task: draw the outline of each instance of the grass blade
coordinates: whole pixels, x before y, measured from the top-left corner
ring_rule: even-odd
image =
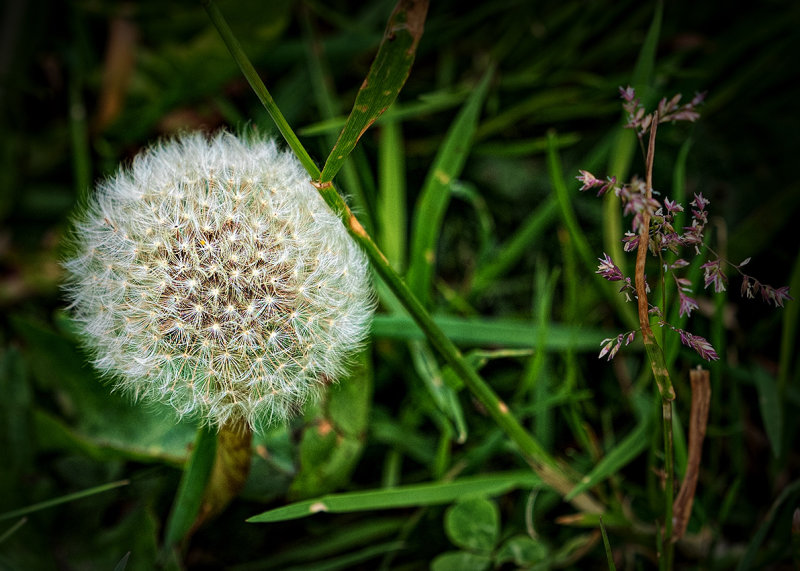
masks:
[[[320,512],[341,513],[446,504],[465,497],[478,495],[487,496],[499,495],[518,488],[529,488],[540,485],[541,481],[536,475],[525,471],[467,477],[451,482],[440,482],[403,486],[387,489],[326,495],[319,498],[295,503],[277,508],[249,518],[248,522],[258,523],[283,521],[300,518]]]
[[[448,132],[442,145],[428,173],[417,203],[414,214],[410,260],[410,265],[407,276],[408,285],[425,307],[428,305],[435,258],[435,245],[450,195],[449,186],[452,180],[459,176],[466,161],[472,139],[477,127],[480,112],[493,73],[490,69],[465,103]]]
[[[320,178],[321,185],[330,182],[341,168],[363,134],[396,98],[407,79],[416,54],[416,48],[423,32],[428,6],[427,0],[399,0],[388,22],[383,40],[371,68],[358,93],[352,110],[342,131],[323,168]]]
[[[533,322],[509,319],[467,318],[449,315],[436,315],[433,320],[451,340],[461,345],[468,346],[531,348],[536,347],[540,341],[540,327]],[[551,351],[558,351],[570,348],[577,351],[597,351],[598,340],[608,335],[608,331],[587,329],[577,326],[568,326],[557,323],[548,323],[547,328],[547,336],[543,339],[542,348]],[[409,340],[424,338],[424,333],[412,319],[404,315],[388,315],[380,314],[373,317],[372,334],[378,337]]]
[[[379,151],[379,188],[378,203],[379,243],[395,271],[402,271],[405,267],[407,221],[406,207],[405,156],[401,128],[397,121],[388,121],[381,129]]]
[[[642,399],[636,404],[640,414],[639,423],[630,434],[623,439],[601,460],[596,465],[566,497],[568,499],[591,488],[598,483],[614,474],[619,473],[621,469],[637,457],[649,445],[652,428],[652,416],[649,412],[647,403]]]
[[[605,550],[607,559],[608,567],[609,571],[616,571],[616,568],[613,557],[613,553],[610,544],[605,527],[602,520],[602,517],[600,517],[600,526]]]
[[[94,487],[41,502],[0,514],[0,521],[4,520],[17,518],[38,511],[80,499],[130,484],[129,480],[121,480]]]
[[[199,430],[194,444],[194,448],[185,468],[176,496],[175,502],[166,525],[165,540],[165,547],[171,547],[179,543],[190,531],[200,509],[206,485],[209,479],[214,463],[217,444],[217,433],[208,427],[204,427]]]

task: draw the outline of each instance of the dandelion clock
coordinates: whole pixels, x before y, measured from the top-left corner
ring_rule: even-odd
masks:
[[[256,138],[244,140],[226,132],[209,138],[201,134],[190,134],[146,148],[131,164],[101,184],[74,219],[71,257],[64,263],[67,274],[65,288],[84,343],[93,356],[94,365],[138,401],[168,403],[180,417],[191,417],[213,427],[239,426],[249,431],[287,420],[327,384],[341,376],[350,357],[366,337],[373,306],[366,258],[316,191],[299,162],[273,142]]]

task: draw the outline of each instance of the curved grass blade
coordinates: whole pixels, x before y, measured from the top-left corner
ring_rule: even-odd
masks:
[[[462,478],[452,482],[440,482],[402,486],[386,489],[326,495],[315,499],[295,503],[274,509],[252,517],[246,521],[254,523],[275,522],[295,519],[321,512],[341,513],[446,504],[465,497],[478,495],[485,496],[499,495],[518,488],[530,488],[541,484],[542,480],[530,472],[522,471]]]
[[[388,22],[383,40],[371,68],[358,93],[352,110],[342,131],[323,168],[319,182],[323,184],[330,182],[342,167],[362,135],[389,106],[396,98],[408,77],[416,54],[416,49],[422,34],[428,7],[428,0],[399,0]]]

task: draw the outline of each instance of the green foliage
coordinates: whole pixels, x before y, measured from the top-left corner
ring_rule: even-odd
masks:
[[[797,86],[789,79],[799,39],[795,4],[751,5],[734,12],[691,2],[487,2],[468,10],[453,0],[432,2],[416,52],[406,53],[410,37],[383,40],[394,2],[218,2],[229,27],[223,41],[199,3],[132,3],[8,3],[0,77],[0,310],[0,568],[43,569],[372,569],[613,568],[612,554],[631,568],[652,567],[664,512],[661,409],[641,344],[616,357],[614,367],[595,359],[601,340],[637,323],[618,288],[595,276],[597,255],[621,248],[619,207],[578,193],[577,168],[618,175],[644,174],[634,135],[620,128],[617,86],[631,84],[651,103],[666,94],[710,91],[700,122],[660,130],[654,188],[684,203],[700,190],[715,204],[714,238],[735,262],[752,256],[754,270],[768,282],[800,289],[800,264],[793,224],[800,206],[796,184]],[[425,306],[423,310],[520,427],[514,439],[452,363],[441,357],[384,273],[375,272],[379,306],[369,346],[355,358],[349,378],[339,379],[293,423],[254,435],[251,473],[244,489],[225,513],[187,537],[214,439],[161,406],[140,406],[109,390],[76,343],[59,291],[62,244],[70,211],[95,182],[159,137],[199,128],[283,133],[309,170],[337,183],[327,198],[342,197]],[[690,326],[725,350],[713,368],[710,422],[687,536],[675,548],[675,569],[786,568],[798,552],[792,520],[800,498],[796,476],[800,399],[796,300],[780,312],[741,298],[733,275],[729,295],[704,294],[702,312],[719,311],[710,320],[668,316],[677,327]],[[699,360],[668,333],[663,347],[676,392],[673,423],[678,481],[687,468],[690,401],[688,372]],[[571,485],[555,493],[528,464],[548,457]],[[584,491],[605,510],[602,519],[563,501]],[[229,51],[265,86],[251,91]],[[703,271],[696,262],[685,273],[699,292]],[[347,114],[365,103],[370,111],[359,120]]]

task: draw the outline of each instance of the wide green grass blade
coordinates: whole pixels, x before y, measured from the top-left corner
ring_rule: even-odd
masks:
[[[414,211],[410,264],[407,276],[407,282],[411,290],[426,307],[428,305],[435,258],[435,246],[450,196],[449,184],[460,175],[468,155],[472,139],[477,127],[480,112],[493,72],[490,68],[473,92],[459,113],[444,140],[428,173]]]
[[[422,34],[428,7],[428,0],[399,0],[388,22],[384,37],[372,66],[357,95],[353,108],[343,129],[323,168],[319,183],[324,184],[331,181],[341,168],[363,134],[392,103],[396,99],[408,76],[416,54],[416,49]]]
[[[5,512],[0,514],[0,521],[10,519],[18,518],[25,515],[42,510],[104,492],[130,484],[129,480],[120,480],[62,496],[34,504],[21,508]]]
[[[449,315],[434,316],[435,322],[452,341],[463,346],[480,346],[528,348],[536,347],[540,340],[540,326],[528,321],[496,318],[466,318]],[[571,348],[577,351],[597,351],[600,340],[609,335],[608,331],[597,329],[588,329],[577,326],[568,326],[557,323],[548,323],[547,328],[548,333],[541,347],[546,350],[559,351]],[[373,318],[372,333],[377,337],[408,340],[425,338],[423,332],[410,317],[403,315],[390,315],[378,314]]]
[[[215,457],[217,442],[217,432],[207,427],[198,430],[193,451],[186,465],[166,527],[165,538],[165,547],[169,548],[179,543],[190,531],[200,509],[206,485],[210,476]]]
[[[490,496],[502,494],[514,489],[535,487],[541,484],[541,480],[530,471],[522,471],[466,477],[453,482],[441,482],[403,486],[387,489],[326,495],[316,499],[295,503],[268,511],[250,518],[246,521],[255,523],[284,521],[304,517],[320,512],[341,513],[446,504],[470,496]]]

